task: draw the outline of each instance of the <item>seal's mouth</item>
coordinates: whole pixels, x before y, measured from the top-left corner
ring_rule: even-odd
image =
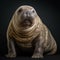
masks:
[[[22,20],[21,24],[23,27],[32,26],[33,22],[32,18],[26,18]]]

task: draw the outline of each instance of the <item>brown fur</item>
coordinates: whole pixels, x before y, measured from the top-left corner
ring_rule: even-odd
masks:
[[[20,27],[20,24],[19,24],[20,22],[18,21],[18,16],[17,13],[21,7],[18,8],[15,12],[9,24],[8,29],[7,29],[7,40],[8,40],[7,44],[8,43],[8,49],[11,49],[11,52],[9,52],[10,53],[10,55],[8,54],[7,57],[15,57],[16,56],[16,52],[14,52],[15,50],[14,46],[13,47],[9,48],[9,41],[12,41],[13,39],[14,38],[16,40],[16,42],[19,42],[19,44],[21,47],[29,48],[34,46],[32,46],[32,44],[34,45],[32,42],[37,41],[35,42],[35,50],[34,50],[34,54],[32,55],[32,58],[40,58],[43,57],[43,54],[44,52],[50,51],[50,53],[47,54],[54,54],[56,51],[57,50],[57,46],[56,43],[50,32],[51,33],[48,28],[45,26],[45,24],[43,24],[40,18],[38,15],[35,17],[35,19],[34,19],[34,24],[31,27],[29,27],[27,29]],[[31,10],[33,7],[30,6],[24,6],[22,8],[26,10],[26,9],[30,9]],[[13,49],[13,51],[12,50]],[[12,54],[11,53],[12,52]],[[36,13],[37,14],[37,13]],[[12,43],[11,43],[12,44]],[[12,49],[11,49],[12,48]],[[14,49],[13,48],[14,48]]]

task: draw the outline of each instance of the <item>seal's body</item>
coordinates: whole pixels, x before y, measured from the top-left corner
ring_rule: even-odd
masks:
[[[18,45],[24,48],[28,48],[35,47],[34,52],[32,56],[32,58],[39,58],[43,57],[43,53],[46,52],[51,51],[47,54],[54,54],[56,52],[57,48],[56,42],[55,41],[52,35],[51,34],[51,33],[45,24],[43,24],[40,18],[37,14],[34,8],[30,6],[25,5],[20,7],[15,11],[15,12],[9,24],[7,31],[7,41],[8,51],[8,55],[5,56],[10,57],[16,57],[16,53],[14,43],[14,39]]]

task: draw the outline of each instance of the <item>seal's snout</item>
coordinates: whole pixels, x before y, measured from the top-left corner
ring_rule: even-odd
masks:
[[[29,18],[29,19],[33,20],[34,17],[32,12],[30,11],[27,11],[23,12],[22,16],[25,18]]]
[[[27,11],[23,14],[26,15],[24,16],[31,17],[31,13],[32,15],[31,11]]]

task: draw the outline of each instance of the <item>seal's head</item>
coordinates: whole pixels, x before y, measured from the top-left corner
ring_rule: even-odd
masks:
[[[17,9],[17,13],[18,19],[20,22],[20,26],[25,27],[31,27],[34,23],[35,17],[36,19],[37,14],[34,8],[30,6],[26,5],[22,5],[24,6],[21,6]]]

